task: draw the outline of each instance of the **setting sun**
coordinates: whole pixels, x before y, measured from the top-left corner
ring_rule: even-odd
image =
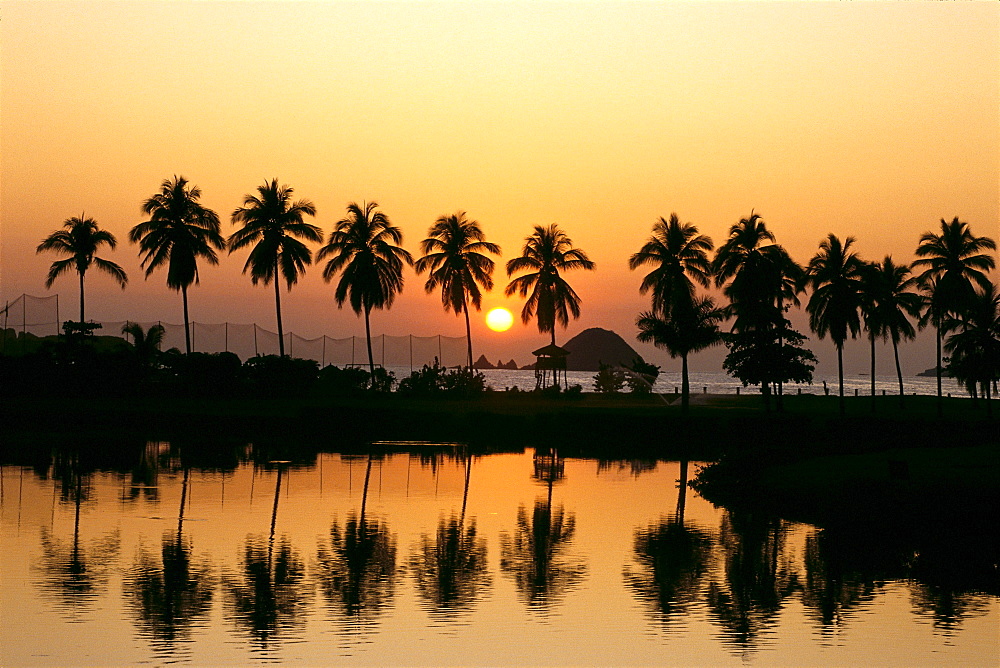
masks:
[[[505,308],[499,307],[491,310],[487,313],[486,320],[488,327],[492,330],[498,332],[503,332],[509,330],[513,323],[513,317],[510,311]]]

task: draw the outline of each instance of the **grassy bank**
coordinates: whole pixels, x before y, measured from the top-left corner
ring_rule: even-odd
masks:
[[[546,397],[531,393],[490,393],[475,399],[412,398],[393,394],[350,397],[278,399],[146,398],[7,398],[0,412],[7,438],[25,442],[42,435],[114,432],[167,440],[177,437],[289,438],[330,445],[338,440],[361,442],[376,440],[445,440],[506,447],[559,447],[567,454],[626,457],[655,457],[712,460],[732,451],[761,451],[776,460],[916,447],[951,447],[999,442],[997,422],[986,419],[985,409],[963,399],[945,400],[945,417],[937,418],[935,397],[907,397],[905,410],[899,409],[896,397],[878,397],[872,413],[870,398],[848,398],[848,416],[840,418],[836,398],[807,395],[786,397],[784,413],[765,413],[759,396],[699,395],[688,415],[682,415],[677,400],[669,403],[662,398],[584,394],[576,398]]]

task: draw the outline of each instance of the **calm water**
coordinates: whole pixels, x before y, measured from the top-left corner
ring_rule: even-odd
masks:
[[[624,665],[816,665],[996,665],[1000,660],[1000,598],[944,584],[933,573],[913,568],[914,554],[880,554],[877,545],[846,545],[815,527],[736,513],[715,507],[677,483],[698,471],[695,463],[539,458],[532,451],[467,457],[462,447],[416,445],[375,456],[315,452],[286,463],[262,460],[252,445],[200,467],[167,443],[150,443],[129,455],[130,464],[82,464],[72,455],[43,456],[22,466],[3,465],[0,492],[0,665],[195,663],[201,665],[261,663],[401,665]]]

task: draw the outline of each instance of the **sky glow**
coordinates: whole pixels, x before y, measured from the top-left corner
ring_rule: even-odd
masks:
[[[350,201],[375,200],[405,235],[404,246],[414,253],[436,217],[464,209],[505,252],[483,304],[520,312],[521,300],[503,297],[505,261],[516,256],[533,225],[558,223],[597,264],[597,270],[568,276],[583,301],[583,316],[557,335],[560,343],[589,326],[605,327],[634,342],[634,318],[649,302],[637,293],[642,274],[628,271],[626,259],[644,243],[656,218],[675,212],[721,245],[729,226],[756,209],[796,260],[805,264],[827,232],[855,237],[862,258],[911,261],[920,234],[957,215],[981,235],[1000,236],[1000,4],[989,2],[935,3],[458,3],[4,2],[0,7],[0,300],[47,293],[43,284],[52,256],[33,253],[40,239],[83,210],[119,237],[118,250],[104,255],[125,267],[131,283],[122,293],[107,276],[88,275],[89,318],[181,321],[180,300],[158,272],[145,282],[126,232],[143,219],[138,206],[167,178],[180,174],[204,190],[203,203],[217,211],[230,234],[229,214],[265,179],[276,178],[318,205],[316,223],[328,233]],[[191,319],[201,322],[254,322],[274,328],[273,293],[241,275],[244,253],[201,268],[201,285],[191,291]],[[333,291],[314,266],[283,302],[286,329],[306,336],[363,334],[362,321],[334,304]],[[464,321],[440,307],[440,296],[424,294],[423,279],[408,271],[405,290],[390,312],[372,315],[375,333],[463,336]],[[528,362],[527,352],[548,338],[518,319],[506,335],[493,335],[481,317],[473,319],[474,354]],[[932,339],[902,349],[908,374],[933,365]],[[847,345],[848,372],[865,371],[867,346],[861,341]],[[718,350],[692,357],[692,369],[718,371],[723,352]],[[71,313],[77,301],[75,281],[67,276],[54,284]],[[836,364],[830,341],[812,343],[823,370]],[[662,352],[632,344],[656,363],[677,366]],[[879,368],[890,372],[891,360],[884,353]]]

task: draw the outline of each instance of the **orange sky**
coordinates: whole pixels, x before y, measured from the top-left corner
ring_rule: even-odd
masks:
[[[85,211],[123,242],[109,257],[127,268],[132,282],[123,293],[104,275],[88,276],[88,318],[181,321],[180,300],[159,273],[144,281],[126,231],[142,220],[138,206],[166,178],[180,173],[204,189],[203,202],[227,220],[243,195],[274,176],[317,204],[317,224],[329,231],[350,200],[375,200],[405,234],[405,246],[413,253],[436,216],[465,209],[512,258],[534,224],[559,223],[597,263],[598,271],[570,277],[584,301],[583,314],[558,340],[597,325],[634,339],[634,316],[649,303],[636,292],[642,275],[627,271],[626,259],[642,245],[655,218],[675,212],[721,244],[729,226],[755,208],[799,262],[807,262],[826,232],[856,236],[863,258],[910,261],[920,233],[957,214],[979,233],[1000,238],[1000,5],[992,2],[930,3],[613,3],[5,2],[0,7],[0,298],[46,294],[43,281],[52,256],[35,256],[34,247],[66,218]],[[274,329],[273,293],[241,276],[244,253],[202,270],[202,285],[191,292],[192,319],[203,322],[252,322]],[[314,268],[285,301],[285,328],[305,336],[363,334],[363,326],[351,311],[337,311],[330,287]],[[465,328],[411,272],[394,309],[372,317],[375,333],[461,336]],[[528,362],[527,352],[545,339],[532,326],[491,334],[480,319],[473,327],[477,353]],[[927,340],[909,348],[908,374],[934,364]],[[77,307],[76,283],[70,276],[56,282],[67,314]],[[848,372],[865,370],[865,344],[849,345]],[[823,373],[835,367],[832,343],[814,343]],[[691,360],[695,370],[720,370],[721,350]],[[483,304],[521,308],[496,290]],[[635,344],[643,354],[674,369],[666,354]]]

